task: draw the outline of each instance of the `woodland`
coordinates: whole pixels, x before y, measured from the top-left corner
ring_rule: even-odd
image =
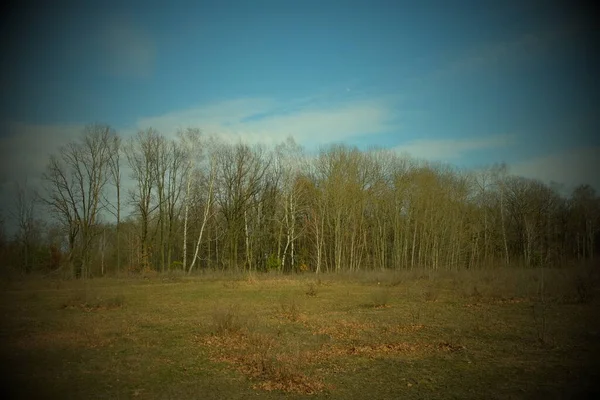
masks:
[[[594,259],[600,249],[600,198],[591,186],[582,184],[566,195],[562,187],[510,174],[507,164],[468,169],[420,160],[385,149],[362,150],[343,144],[332,144],[310,154],[290,137],[275,146],[254,145],[241,142],[228,142],[189,127],[169,136],[150,128],[125,139],[107,124],[86,125],[80,136],[50,156],[38,184],[14,184],[14,203],[1,213],[0,258],[4,271],[21,274],[56,274],[62,277],[95,277],[111,275],[180,271],[190,274],[202,270],[312,273],[416,269],[452,271],[492,268],[496,266],[557,267]],[[15,227],[9,235],[5,227],[10,219]]]

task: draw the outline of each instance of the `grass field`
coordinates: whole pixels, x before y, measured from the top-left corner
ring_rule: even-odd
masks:
[[[592,398],[600,379],[599,270],[588,267],[542,271],[510,269],[449,273],[410,272],[320,276],[236,275],[204,274],[192,277],[173,275],[144,278],[106,278],[83,281],[67,281],[34,279],[3,281],[1,343],[3,389],[11,398],[162,399],[330,398],[335,399],[451,399]]]

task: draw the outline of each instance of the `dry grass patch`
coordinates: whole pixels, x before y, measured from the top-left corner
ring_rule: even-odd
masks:
[[[281,305],[281,312],[278,317],[288,320],[292,322],[306,321],[307,319],[306,315],[302,313],[298,304],[294,298],[288,301],[282,300]]]
[[[398,324],[396,325],[386,325],[382,327],[382,332],[392,334],[413,334],[424,329],[426,327],[422,324],[418,324],[402,325]]]
[[[212,335],[201,339],[200,342],[212,353],[211,361],[222,362],[232,365],[241,373],[258,382],[254,384],[252,388],[270,391],[278,390],[285,392],[312,395],[323,391],[327,388],[321,380],[305,374],[302,369],[307,366],[309,358],[306,351],[301,351],[299,346],[291,352],[283,347],[280,339],[271,334],[255,332],[251,333],[245,332],[239,332],[224,336]]]
[[[364,322],[354,321],[343,319],[332,321],[329,319],[315,320],[314,318],[303,322],[303,325],[315,335],[325,335],[340,341],[346,341],[357,340],[363,334],[368,331],[374,333],[375,324]]]
[[[422,354],[430,350],[433,346],[421,343],[416,343],[398,342],[396,343],[383,343],[375,344],[353,345],[345,349],[347,355],[356,355],[367,356],[372,358],[387,355],[394,356],[400,354]]]
[[[377,290],[371,291],[371,303],[372,307],[377,309],[388,308],[390,307],[390,291],[388,288],[378,287]]]
[[[240,313],[240,306],[235,304],[234,305],[220,306],[215,309],[212,314],[212,326],[214,334],[222,335],[241,332],[248,324],[248,318]]]
[[[224,281],[223,283],[223,287],[227,289],[235,289],[239,288],[240,284],[239,281],[233,280],[229,281]]]
[[[81,282],[65,281],[56,289],[51,282],[25,282],[2,293],[1,309],[3,316],[3,354],[12,359],[6,380],[21,380],[12,397],[17,398],[123,398],[137,392],[141,398],[220,398],[274,398],[311,396],[331,399],[364,398],[545,398],[550,391],[597,382],[598,361],[600,332],[597,315],[598,296],[591,296],[589,303],[577,301],[576,270],[544,271],[545,302],[540,304],[538,289],[543,279],[540,269],[438,274],[400,273],[387,277],[382,273],[353,276],[321,275],[322,285],[313,278],[257,275],[255,283],[248,283],[246,275],[199,274],[185,279],[186,284],[165,283],[159,279],[93,279],[86,282],[84,291]],[[117,293],[125,293],[128,307],[112,312],[79,312],[113,307],[108,300]],[[392,307],[380,311],[371,305],[382,290],[389,291]],[[422,291],[432,287],[440,297],[435,301],[426,301]],[[319,290],[317,297],[304,296],[310,281]],[[465,295],[476,286],[479,296]],[[540,346],[540,337],[554,345]],[[76,311],[61,311],[61,304]],[[27,390],[35,385],[33,396]]]
[[[105,296],[93,293],[89,293],[86,291],[80,291],[73,294],[61,304],[61,309],[78,309],[87,312],[118,309],[123,307],[125,303],[125,296],[121,294],[109,296]]]
[[[307,286],[307,290],[306,290],[305,294],[310,297],[316,297],[318,293],[317,284],[313,282],[309,282]]]

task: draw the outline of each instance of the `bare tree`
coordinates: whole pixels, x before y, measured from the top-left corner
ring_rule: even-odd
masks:
[[[150,229],[151,217],[156,209],[161,205],[153,199],[154,190],[156,185],[156,171],[157,155],[161,138],[160,134],[154,129],[150,128],[143,131],[139,131],[135,137],[130,139],[125,148],[125,153],[132,172],[131,177],[134,181],[135,187],[129,193],[131,201],[135,208],[135,213],[140,217],[140,233],[139,231],[140,254],[141,258],[140,263],[142,268],[146,268],[150,267],[150,260],[151,256],[149,250]]]
[[[166,228],[167,258],[167,264],[170,268],[172,264],[173,253],[175,242],[175,233],[180,214],[180,203],[184,187],[184,184],[189,166],[186,162],[185,149],[177,142],[171,140],[170,145],[171,154],[166,193]]]
[[[120,156],[122,151],[121,144],[121,138],[115,134],[110,140],[111,150],[109,160],[109,168],[111,180],[116,192],[116,205],[109,201],[107,201],[108,209],[114,216],[116,219],[116,243],[117,265],[117,271],[121,273],[121,235],[120,237],[121,229],[121,191],[122,187],[121,164]]]
[[[269,161],[265,156],[264,148],[258,147],[251,147],[241,142],[232,147],[221,146],[217,154],[217,163],[219,170],[219,190],[216,194],[216,198],[227,224],[228,248],[230,267],[238,268],[239,242],[243,237],[246,257],[245,266],[251,269],[251,262],[252,258],[248,225],[248,214],[255,201],[258,194],[262,188],[263,178],[269,166]]]
[[[214,152],[210,154],[210,164],[208,174],[208,188],[199,232],[194,250],[194,254],[188,269],[188,274],[190,274],[198,258],[199,251],[208,220],[213,214],[212,210],[214,199],[214,188],[217,170],[216,159],[216,155]]]
[[[533,266],[548,265],[559,260],[597,258],[600,230],[600,200],[591,186],[580,186],[568,198],[542,182],[509,175],[506,166],[493,166],[482,171],[465,171],[446,165],[419,161],[386,151],[363,151],[343,145],[326,146],[312,159],[290,138],[273,150],[241,143],[227,144],[202,137],[199,130],[191,129],[181,132],[177,141],[169,140],[151,128],[141,132],[123,144],[109,127],[91,124],[80,139],[66,145],[50,159],[43,177],[42,199],[62,229],[61,241],[68,243],[70,264],[75,275],[88,275],[93,265],[103,272],[111,269],[109,262],[116,253],[116,271],[120,270],[126,259],[139,261],[134,266],[165,270],[183,257],[183,270],[188,273],[200,265],[257,270],[265,265],[291,272],[301,263],[308,263],[317,273],[347,270],[401,268],[456,269],[479,268],[495,262]],[[11,260],[23,259],[26,271],[34,265],[32,247],[39,229],[27,191],[18,188],[14,213],[20,234],[10,244]],[[127,196],[134,210],[130,216],[124,214],[121,154],[127,159],[133,180]],[[116,218],[116,227],[112,221],[99,228],[100,219],[108,212]]]
[[[297,239],[302,235],[304,230],[300,228],[297,220],[300,213],[304,212],[303,205],[305,193],[303,186],[298,184],[298,180],[302,174],[304,165],[303,154],[303,149],[290,136],[287,140],[276,148],[276,163],[281,173],[281,188],[283,196],[282,207],[283,209],[282,218],[279,222],[285,232],[285,245],[281,254],[281,260],[280,269],[286,270],[286,258],[289,252],[291,267],[293,268],[295,264],[295,244]]]
[[[594,188],[588,185],[580,185],[573,190],[571,198],[572,222],[577,233],[576,238],[576,249],[577,257],[583,259],[594,259],[596,245],[595,240],[600,230],[600,201],[595,192]]]
[[[22,262],[23,272],[28,273],[31,269],[31,253],[36,233],[36,223],[34,214],[35,200],[32,192],[27,186],[26,182],[22,185],[15,181],[15,194],[16,196],[14,208],[11,213],[13,218],[16,222],[17,229],[15,236],[22,252]]]
[[[106,125],[94,124],[85,127],[82,138],[78,141],[74,141],[61,148],[58,155],[52,156],[43,176],[44,186],[44,193],[41,198],[49,209],[65,227],[68,233],[70,260],[75,276],[84,276],[88,275],[89,252],[102,207],[101,201],[104,189],[109,177],[108,171],[111,150],[110,139],[113,135],[110,127]]]
[[[157,139],[153,164],[154,170],[159,214],[158,215],[159,250],[160,252],[160,268],[163,272],[166,267],[171,265],[172,252],[173,248],[172,238],[178,209],[177,207],[183,187],[183,180],[186,174],[184,169],[189,165],[184,162],[185,153],[183,148],[174,141],[168,140],[162,136],[158,136]]]
[[[182,267],[185,272],[187,269],[187,242],[190,201],[190,194],[193,175],[197,172],[197,168],[198,160],[202,157],[201,134],[200,130],[188,128],[187,130],[178,132],[179,139],[184,152],[185,162],[187,163],[186,170],[186,188],[184,198],[184,215],[183,238],[183,258]]]

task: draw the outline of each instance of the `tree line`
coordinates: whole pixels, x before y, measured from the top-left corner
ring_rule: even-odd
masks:
[[[0,259],[5,268],[14,268],[24,272],[59,270],[78,277],[130,272],[180,270],[189,273],[201,269],[296,272],[332,272],[381,269],[425,268],[435,270],[473,269],[499,265],[556,266],[595,258],[600,248],[600,199],[591,186],[582,184],[566,197],[554,186],[510,174],[505,164],[466,170],[443,164],[425,162],[382,149],[363,150],[337,143],[320,149],[317,155],[309,155],[291,137],[274,147],[227,142],[203,134],[197,129],[185,129],[170,138],[149,127],[126,139],[119,136],[109,125],[93,124],[86,127],[79,138],[63,146],[49,158],[38,189],[16,185],[14,205],[3,215],[14,220],[17,232],[9,236],[0,228]]]

